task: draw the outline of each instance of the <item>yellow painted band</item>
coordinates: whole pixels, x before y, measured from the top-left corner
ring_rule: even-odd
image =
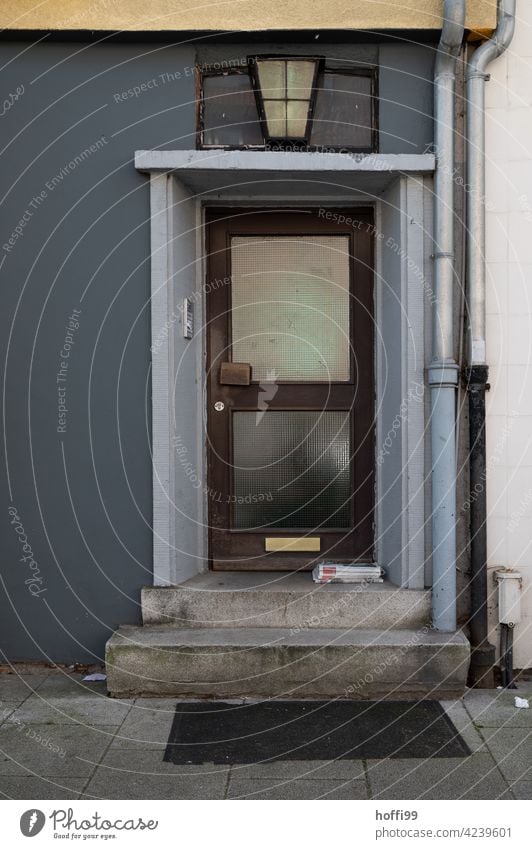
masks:
[[[3,0],[0,4],[0,26],[7,29],[137,31],[229,30],[254,31],[268,29],[440,29],[442,24],[442,0],[349,0],[291,0],[287,3],[282,0],[202,0],[198,3],[191,0],[127,0],[43,0]],[[496,25],[497,0],[469,0],[467,6],[466,27],[477,30],[492,30]]]

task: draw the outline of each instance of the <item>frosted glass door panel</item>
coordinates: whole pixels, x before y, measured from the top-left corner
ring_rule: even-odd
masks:
[[[272,411],[264,413],[246,412],[235,412],[232,418],[233,434],[233,504],[234,528],[241,529],[265,527],[311,529],[315,528],[348,527],[350,523],[351,464],[350,415],[348,411]]]
[[[349,237],[340,236],[271,236],[233,237],[231,241],[232,283],[232,361],[251,363],[253,382],[341,382],[350,380],[349,311]]]

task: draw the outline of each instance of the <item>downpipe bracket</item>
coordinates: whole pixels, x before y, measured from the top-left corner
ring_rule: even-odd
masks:
[[[477,79],[479,79],[485,82],[489,82],[491,78],[491,74],[478,71],[471,71],[466,74],[466,81]]]
[[[489,371],[488,365],[483,364],[467,366],[463,371],[463,378],[465,385],[468,390],[483,389],[483,388],[488,389],[489,385],[488,383]]]

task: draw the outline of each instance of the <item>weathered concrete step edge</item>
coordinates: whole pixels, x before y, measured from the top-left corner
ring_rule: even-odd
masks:
[[[142,612],[144,625],[167,625],[183,628],[244,628],[267,627],[297,629],[319,628],[402,629],[416,628],[430,623],[431,590],[407,590],[396,588],[376,591],[368,590],[327,593],[321,588],[299,591],[268,590],[262,587],[254,590],[214,591],[191,590],[184,587],[147,587],[142,589]]]
[[[160,626],[146,627],[124,626],[111,637],[106,646],[106,662],[109,693],[115,697],[138,696],[172,696],[180,698],[301,698],[324,697],[360,698],[406,696],[443,698],[463,694],[469,660],[469,644],[463,634],[422,633],[412,630],[397,630],[388,632],[355,630],[348,633],[333,629],[307,629],[294,634],[282,629],[181,629]]]

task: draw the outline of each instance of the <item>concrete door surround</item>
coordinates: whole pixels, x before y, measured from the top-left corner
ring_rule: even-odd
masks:
[[[386,567],[393,584],[419,590],[425,586],[428,542],[425,531],[425,409],[413,387],[424,387],[426,317],[430,278],[431,208],[430,182],[435,163],[433,155],[352,155],[321,153],[287,153],[236,151],[139,151],[134,158],[137,169],[150,174],[153,479],[153,528],[154,586],[175,586],[207,569],[207,501],[203,380],[204,366],[204,207],[213,204],[335,206],[375,205],[376,258],[377,502],[376,536],[378,561]],[[182,337],[182,298],[190,297],[195,305],[195,335],[193,341]],[[379,461],[390,434],[387,464]]]
[[[150,173],[153,442],[154,586],[142,590],[143,626],[122,626],[105,646],[108,689],[113,696],[152,695],[185,698],[381,698],[402,696],[455,698],[463,693],[469,661],[469,645],[463,633],[443,634],[430,629],[430,590],[425,591],[424,568],[430,546],[425,530],[430,502],[427,498],[425,454],[427,413],[423,393],[431,299],[432,202],[430,185],[433,156],[377,156],[358,158],[336,154],[161,151],[137,153],[137,168]],[[347,215],[356,204],[375,206],[376,280],[377,557],[391,580],[374,588],[317,587],[308,575],[205,572],[207,558],[206,527],[204,354],[204,206],[215,205],[345,207]],[[192,340],[183,338],[181,303],[186,296],[196,305],[196,332]]]

